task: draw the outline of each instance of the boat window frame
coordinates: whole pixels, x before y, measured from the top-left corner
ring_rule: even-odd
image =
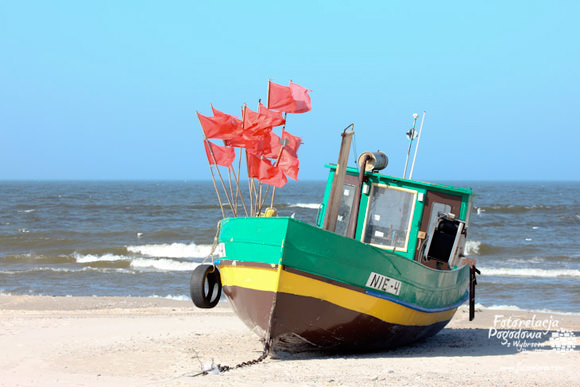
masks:
[[[382,249],[407,253],[409,248],[409,243],[411,239],[411,231],[413,227],[413,223],[417,201],[419,191],[413,189],[396,186],[385,183],[378,183],[372,182],[370,188],[367,203],[366,212],[361,235],[360,240],[362,242]],[[407,193],[412,194],[411,206],[408,218],[408,225],[406,231],[406,239],[403,247],[399,247],[391,245],[384,245],[367,242],[365,242],[365,237],[369,219],[370,212],[375,186],[381,188],[390,189]]]

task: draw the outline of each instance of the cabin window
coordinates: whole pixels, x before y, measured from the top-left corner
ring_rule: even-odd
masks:
[[[356,188],[355,185],[345,184],[343,188],[343,194],[341,198],[336,225],[335,232],[341,235],[346,236],[347,232],[353,205]]]
[[[416,191],[395,187],[373,184],[371,190],[365,226],[363,233],[363,242],[372,244],[387,248],[403,251],[407,251],[409,236],[416,198]]]
[[[431,207],[431,211],[429,220],[429,224],[427,229],[428,233],[432,228],[434,223],[438,216],[439,212],[446,214],[450,213],[452,209],[451,205],[439,202],[434,202]]]

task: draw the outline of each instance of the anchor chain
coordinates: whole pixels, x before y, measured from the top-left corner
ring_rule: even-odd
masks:
[[[261,362],[266,359],[270,351],[270,345],[267,341],[264,346],[264,349],[261,355],[256,359],[242,362],[232,367],[231,366],[218,364],[216,366],[217,370],[221,373],[227,372],[236,369],[246,367],[257,364]],[[206,375],[210,373],[211,369],[209,370],[203,371],[192,376]]]

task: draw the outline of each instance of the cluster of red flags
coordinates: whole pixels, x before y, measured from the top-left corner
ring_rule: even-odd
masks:
[[[282,129],[282,138],[272,131],[273,127],[285,125],[285,118],[282,113],[302,113],[311,110],[311,102],[308,94],[309,90],[291,82],[286,87],[269,81],[268,108],[259,102],[258,112],[253,111],[245,106],[242,111],[242,119],[220,111],[212,107],[213,117],[197,114],[205,136],[204,143],[207,156],[210,164],[231,167],[235,157],[235,147],[246,149],[248,173],[249,178],[256,178],[262,183],[281,188],[287,181],[287,176],[295,180],[298,178],[299,164],[297,152],[302,140]],[[224,147],[213,143],[207,139],[220,139],[224,141]]]

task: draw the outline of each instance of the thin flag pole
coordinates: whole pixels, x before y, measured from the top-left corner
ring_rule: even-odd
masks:
[[[246,168],[248,176],[249,202],[250,200],[250,216],[254,216],[254,207],[253,184],[253,178],[250,177],[250,170],[249,158],[247,149],[243,149],[246,157]],[[242,131],[244,131],[245,124],[246,108],[245,102],[242,108]],[[240,156],[240,165],[241,163],[241,154]]]
[[[266,201],[269,191],[271,187],[270,185],[267,185],[267,188],[264,196],[263,199],[260,204],[258,211],[258,213],[261,213],[263,208],[263,206]]]
[[[280,137],[281,144],[281,148],[276,162],[275,167],[278,167],[281,155],[285,145],[283,136],[284,136],[287,117],[287,112],[285,112],[284,115],[284,124],[282,128],[281,139]],[[274,209],[274,203],[276,191],[276,187],[273,187],[270,207]]]
[[[242,153],[242,149],[240,148],[239,160],[239,164],[237,177],[234,169],[232,169],[236,183],[236,209],[238,205],[238,196],[240,199],[246,215],[248,217],[248,213],[245,202],[240,185],[240,170]]]
[[[228,167],[228,179],[229,185],[230,195],[232,199],[232,202],[234,202],[233,210],[234,212],[234,217],[238,216],[237,215],[237,210],[238,206],[236,202],[233,200],[234,196],[232,182],[232,168],[230,167]]]
[[[426,113],[426,111],[424,111],[422,117],[422,119],[419,131],[417,143],[415,150],[413,161],[410,172],[409,179],[412,179],[417,154],[420,142],[422,131]]]
[[[210,172],[212,177],[212,181],[214,186],[220,207],[221,213],[222,213],[222,217],[225,218],[225,214],[222,201],[220,196],[218,188],[216,184],[215,177],[213,171],[212,164],[209,164]]]
[[[204,133],[204,140],[206,143],[213,161],[213,164],[216,165],[216,170],[220,179],[225,194],[231,209],[235,217],[235,212],[230,198],[228,194],[226,186],[222,176],[217,165],[217,162],[211,146]]]

